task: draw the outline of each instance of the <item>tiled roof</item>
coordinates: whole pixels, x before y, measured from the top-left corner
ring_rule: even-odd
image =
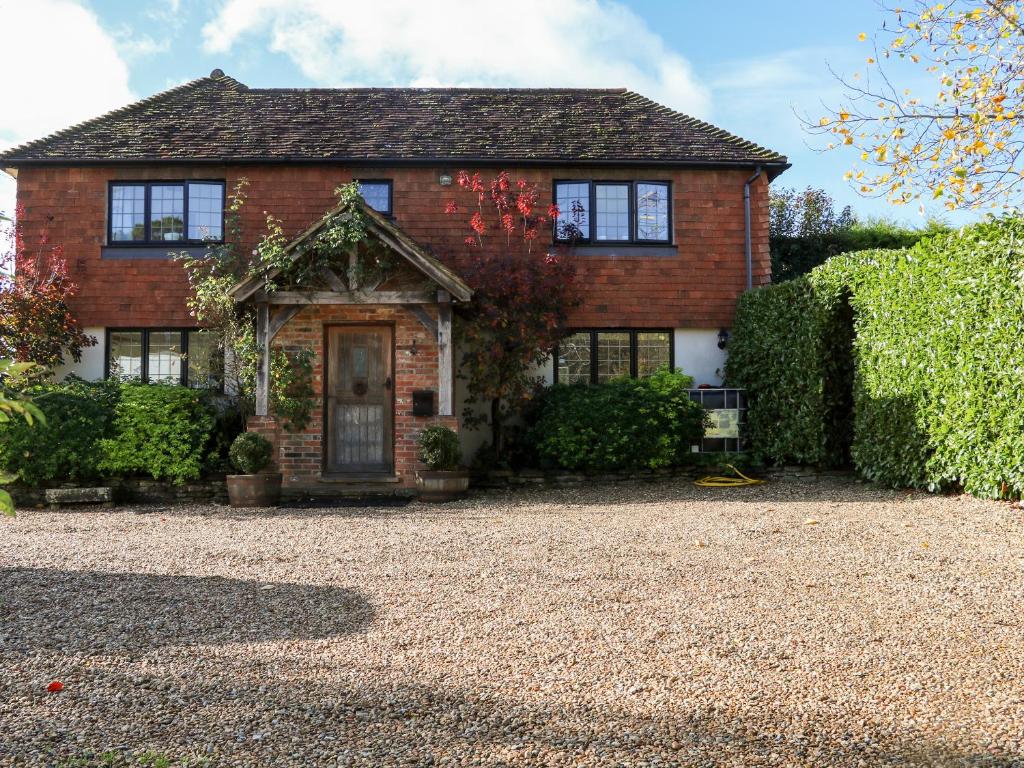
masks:
[[[200,160],[229,162],[267,160],[322,161],[369,161],[410,160],[761,164],[784,167],[787,158],[700,120],[681,114],[626,89],[362,88],[340,89],[251,89],[217,70],[212,74],[0,154],[0,163],[10,165],[35,161],[54,162]]]

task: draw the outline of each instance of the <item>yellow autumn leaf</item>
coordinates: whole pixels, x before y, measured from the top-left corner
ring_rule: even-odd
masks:
[[[866,34],[864,32],[860,32],[858,36],[858,40],[863,42],[866,38]]]
[[[845,111],[840,111],[839,114],[839,118],[841,121],[845,121],[849,119],[850,115],[851,114]]]

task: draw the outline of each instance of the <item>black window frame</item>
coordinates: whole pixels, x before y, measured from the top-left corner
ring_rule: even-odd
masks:
[[[139,380],[143,383],[149,383],[149,338],[151,333],[178,333],[180,337],[181,354],[183,358],[177,385],[189,387],[188,370],[189,335],[205,329],[196,327],[134,327],[109,327],[105,329],[104,362],[104,379],[108,381],[111,377],[111,334],[116,333],[141,333],[141,355]],[[223,374],[217,388],[203,387],[203,390],[224,393],[224,379]]]
[[[367,184],[383,184],[387,186],[388,192],[388,209],[386,212],[374,210],[381,215],[391,219],[394,214],[394,188],[393,179],[387,178],[358,178],[354,180],[358,185]]]
[[[670,369],[675,370],[675,344],[674,329],[661,327],[655,328],[615,327],[601,327],[597,328],[580,328],[570,329],[566,336],[585,333],[589,334],[590,354],[589,368],[590,368],[588,384],[598,384],[598,333],[630,333],[630,359],[629,374],[630,378],[638,378],[638,345],[637,334],[642,333],[667,333],[669,340],[669,357],[668,362]],[[559,383],[559,347],[555,346],[553,360],[553,383]]]
[[[645,178],[632,180],[600,179],[558,178],[552,180],[552,201],[558,202],[558,184],[585,184],[589,185],[588,200],[588,232],[583,236],[575,240],[558,237],[558,226],[553,227],[553,243],[557,245],[575,244],[609,246],[623,245],[661,247],[674,244],[675,240],[672,184],[671,180]],[[596,188],[601,185],[608,186],[629,186],[628,204],[629,208],[629,238],[625,240],[600,240],[596,238],[597,231],[596,214]],[[638,187],[641,184],[665,186],[668,201],[667,210],[668,215],[666,240],[638,239],[638,208],[637,201]]]
[[[226,181],[222,179],[179,179],[157,180],[118,180],[108,181],[106,243],[109,247],[162,247],[171,249],[199,245],[216,245],[224,243],[225,225],[225,214],[227,205],[226,188]],[[221,186],[221,239],[189,239],[189,211],[188,188],[189,183],[200,184],[215,184]],[[155,186],[178,186],[182,188],[183,202],[183,238],[179,240],[151,240],[151,188]],[[114,188],[120,186],[133,187],[144,186],[144,240],[114,240],[112,230],[113,194]]]

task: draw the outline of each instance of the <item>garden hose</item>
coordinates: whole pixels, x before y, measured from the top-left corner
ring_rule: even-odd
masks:
[[[725,466],[733,470],[738,477],[714,476],[707,476],[694,481],[695,485],[702,487],[720,488],[737,487],[752,485],[763,484],[763,480],[748,477],[741,472],[732,465],[726,464]]]

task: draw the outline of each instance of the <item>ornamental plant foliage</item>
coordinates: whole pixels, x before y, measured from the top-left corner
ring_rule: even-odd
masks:
[[[4,221],[0,235],[0,357],[21,362],[33,362],[42,367],[33,370],[32,377],[39,379],[50,368],[64,364],[66,353],[76,362],[81,361],[82,350],[97,343],[96,338],[86,335],[69,309],[69,301],[78,287],[69,279],[62,246],[51,242],[48,232],[43,231],[33,244],[26,243],[22,225],[23,211],[18,209],[15,224]]]
[[[480,426],[487,417],[479,415],[471,406],[476,403],[488,404],[492,451],[500,456],[503,448],[503,426],[510,413],[531,397],[540,378],[533,373],[547,358],[565,334],[568,316],[581,300],[575,277],[575,266],[567,256],[540,250],[535,244],[543,227],[554,225],[559,213],[556,205],[540,208],[537,186],[522,179],[513,182],[505,171],[485,183],[480,175],[461,171],[457,178],[464,202],[449,200],[445,210],[447,215],[468,215],[468,233],[463,240],[470,250],[469,264],[460,270],[474,292],[473,300],[460,308],[454,333],[466,351],[460,362],[459,373],[466,380],[470,406],[463,415],[464,422],[468,427]]]
[[[366,243],[366,218],[355,203],[359,198],[358,185],[353,183],[337,188],[336,194],[341,211],[325,222],[310,241],[303,244],[300,258],[295,259],[281,220],[264,211],[265,227],[254,249],[246,251],[243,245],[247,240],[243,224],[248,182],[244,177],[234,186],[225,215],[225,242],[211,245],[205,254],[196,257],[184,251],[175,256],[184,268],[193,292],[187,303],[191,314],[216,340],[219,349],[226,351],[225,389],[239,394],[245,413],[251,413],[254,400],[256,371],[259,354],[255,336],[255,311],[250,307],[239,307],[228,291],[241,280],[254,277],[262,278],[264,290],[271,292],[281,289],[321,287],[323,269],[329,268],[351,279],[383,279],[394,266],[393,257],[379,245]],[[276,351],[272,357],[270,395],[287,430],[304,429],[315,406],[312,391],[309,357]],[[349,254],[354,248],[358,256],[356,270],[350,274]],[[272,271],[281,271],[271,279]]]
[[[665,367],[648,378],[636,379],[625,377],[594,385],[582,383],[552,386],[539,395],[532,424],[526,435],[527,443],[542,466],[587,471],[611,471],[627,469],[667,467],[683,463],[691,456],[690,447],[703,437],[706,415],[702,407],[691,400],[687,391],[693,384],[693,378]]]
[[[457,433],[447,427],[440,425],[434,425],[425,428],[418,437],[419,459],[432,471],[449,471],[457,469],[461,458],[461,447]]]
[[[257,433],[245,432],[236,437],[229,450],[230,461],[237,470],[245,474],[256,474],[260,472],[270,464],[273,452],[273,446],[267,438]]]
[[[831,332],[845,324],[853,331],[852,429],[849,434],[850,458],[864,477],[891,485],[939,489],[959,486],[972,495],[994,498],[1020,497],[1024,490],[1024,252],[1024,221],[1004,218],[924,240],[912,248],[898,251],[868,251],[831,260],[800,281],[759,289],[742,298],[726,370],[730,384],[748,387],[750,436],[755,447],[770,460],[833,464],[839,456],[828,440],[833,418],[843,419],[827,393],[844,389]],[[848,295],[849,318],[842,319],[843,296]],[[767,363],[770,356],[793,365]]]

